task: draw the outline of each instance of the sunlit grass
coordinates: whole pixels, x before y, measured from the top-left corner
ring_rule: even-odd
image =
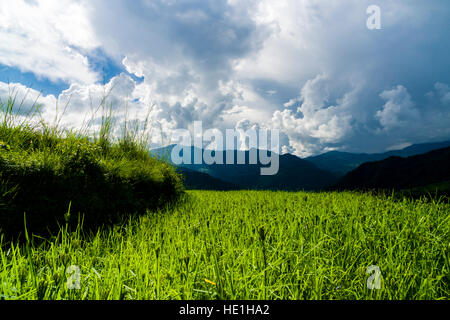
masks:
[[[191,191],[182,204],[132,219],[122,225],[102,230],[90,235],[78,231],[70,233],[62,230],[58,237],[44,241],[34,238],[35,244],[23,245],[3,243],[0,250],[0,296],[5,299],[449,299],[449,248],[450,205],[436,201],[412,201],[354,193],[334,193],[234,192],[217,192]],[[382,277],[380,290],[368,290],[366,269],[373,265],[379,266]],[[73,265],[80,269],[80,289],[69,290],[67,268]]]

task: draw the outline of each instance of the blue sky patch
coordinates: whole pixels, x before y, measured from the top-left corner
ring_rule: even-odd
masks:
[[[19,83],[40,92],[45,96],[51,94],[57,96],[62,91],[69,88],[70,84],[63,81],[54,82],[42,77],[37,77],[34,73],[28,72],[22,72],[17,68],[5,66],[0,64],[0,81],[6,83]]]
[[[6,83],[19,83],[37,91],[41,92],[43,96],[52,95],[56,97],[63,91],[70,87],[70,83],[62,80],[57,81],[53,81],[45,77],[37,76],[31,72],[23,72],[19,69],[15,67],[11,67],[0,64],[0,81]],[[112,78],[122,73],[124,73],[131,77],[136,83],[140,83],[145,80],[132,74],[128,73],[123,65],[118,63],[106,55],[101,49],[98,49],[85,56],[88,58],[90,69],[99,74],[101,79],[100,83],[104,84],[108,83]]]

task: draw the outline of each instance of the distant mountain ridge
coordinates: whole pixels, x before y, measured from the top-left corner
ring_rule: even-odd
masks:
[[[267,167],[260,164],[248,164],[249,155],[251,151],[231,151],[234,155],[234,159],[237,159],[238,155],[245,157],[245,164],[215,164],[211,165],[203,164],[183,164],[178,167],[191,170],[190,175],[192,180],[194,177],[192,171],[207,174],[214,178],[238,187],[242,189],[273,190],[285,190],[289,191],[306,190],[321,190],[338,181],[330,172],[318,168],[312,163],[290,154],[279,155],[279,169],[278,174],[271,176],[262,176],[260,171],[261,167]],[[171,162],[170,156],[174,146],[170,146],[162,149],[150,150],[153,155]],[[191,163],[193,163],[195,147],[191,147]]]
[[[450,181],[450,147],[442,149],[436,150],[424,154],[403,158],[394,156],[384,160],[365,163],[347,174],[339,181],[335,188],[341,190],[356,190],[379,189],[394,189],[398,190],[415,188]]]
[[[375,179],[372,175],[383,171],[373,162],[383,162],[388,168],[390,164],[394,171],[387,174],[396,177],[397,163],[404,165],[403,160],[419,155],[426,154],[434,150],[441,150],[450,146],[450,141],[413,145],[404,149],[375,154],[358,154],[335,151],[316,156],[303,159],[291,154],[279,155],[279,173],[273,176],[262,176],[259,169],[266,166],[246,164],[242,165],[196,164],[181,164],[177,170],[185,176],[185,185],[187,189],[221,190],[252,189],[257,190],[316,191],[333,188],[333,186],[355,188],[363,187],[372,188],[391,188],[403,187],[407,185],[416,186],[428,181],[425,177],[420,176],[420,172],[412,172],[411,177],[415,177],[416,182],[399,174],[397,183],[388,183],[381,179]],[[174,145],[167,147],[151,150],[152,155],[172,163],[171,156]],[[235,159],[240,155],[245,157],[247,164],[249,157],[249,151],[232,151]],[[445,174],[434,174],[435,179],[431,183],[443,181]],[[411,166],[412,170],[428,170],[424,161],[421,166]],[[191,163],[193,163],[195,150],[200,151],[203,155],[203,150],[196,149],[191,146]],[[444,166],[445,161],[438,164]],[[437,164],[430,163],[431,167]]]
[[[406,158],[407,157],[423,154],[435,150],[450,147],[450,141],[444,141],[446,142],[428,143],[412,145],[401,150],[395,150],[377,154],[357,153],[353,153],[334,151],[329,152],[316,156],[306,158],[304,159],[310,161],[323,170],[327,170],[340,177],[360,166],[362,164],[367,162],[380,161],[388,158],[394,156]]]

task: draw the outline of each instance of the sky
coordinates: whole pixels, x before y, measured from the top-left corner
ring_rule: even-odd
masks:
[[[192,129],[194,121],[202,121],[204,129],[263,128],[280,130],[282,150],[304,157],[334,150],[372,153],[401,148],[412,144],[450,140],[450,2],[446,0],[370,0],[212,0],[13,0],[0,0],[0,99],[4,101],[13,94],[27,109],[37,101],[42,107],[42,117],[50,123],[64,109],[60,124],[69,128],[82,128],[90,118],[94,131],[102,120],[98,110],[104,96],[113,110],[116,122],[135,120],[142,123],[149,118],[153,146],[170,144],[171,132],[177,129]],[[371,15],[366,10],[371,4],[380,7],[381,29],[368,29],[367,22]]]

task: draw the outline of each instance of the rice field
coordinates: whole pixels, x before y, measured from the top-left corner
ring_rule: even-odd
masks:
[[[105,227],[95,233],[83,232],[81,227],[72,231],[62,228],[59,234],[47,240],[28,235],[28,242],[18,244],[0,241],[0,299],[149,300],[206,300],[227,299],[231,300],[364,299],[449,299],[450,204],[436,200],[400,200],[391,196],[376,196],[358,193],[298,193],[254,191],[219,192],[207,191],[188,191],[183,201],[177,205],[134,218],[113,227]]]

